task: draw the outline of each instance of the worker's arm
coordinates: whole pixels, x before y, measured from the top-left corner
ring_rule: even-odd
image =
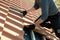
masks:
[[[31,13],[38,9],[39,9],[39,5],[37,1],[38,0],[35,0],[35,4],[34,5],[31,9],[27,10],[26,10],[22,12],[24,16],[28,13]]]
[[[43,0],[42,3],[42,14],[39,18],[35,23],[36,26],[38,26],[42,23],[48,18],[49,6],[49,1],[47,0]]]
[[[33,12],[38,9],[39,9],[39,5],[37,0],[35,0],[35,4],[34,5],[31,9],[27,10],[28,14],[29,12]]]

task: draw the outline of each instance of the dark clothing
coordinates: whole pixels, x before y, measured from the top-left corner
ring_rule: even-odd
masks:
[[[24,38],[26,40],[32,40],[31,37],[31,33],[30,35],[31,30],[29,30],[29,29],[25,27],[24,30],[25,31]],[[35,35],[35,39],[38,40],[43,40],[43,39],[42,35],[38,34],[39,33],[34,32]]]
[[[51,16],[57,14],[58,10],[54,2],[52,1],[54,0],[35,0],[35,3],[34,8],[37,9],[41,7],[42,9],[42,14],[40,18],[44,20],[44,21],[49,17],[47,16]]]
[[[40,18],[43,19],[44,22],[41,24],[41,26],[49,28],[53,28],[57,36],[60,37],[60,13],[59,13],[57,8],[54,2],[52,1],[54,0],[35,0],[35,4],[34,7],[36,10],[40,8],[42,8],[42,14],[36,21]],[[52,23],[47,23],[49,21]]]
[[[58,11],[58,14],[51,16],[48,17],[47,20],[44,21],[41,25],[42,27],[53,28],[57,36],[60,38],[60,13]],[[47,23],[49,21],[52,23]]]

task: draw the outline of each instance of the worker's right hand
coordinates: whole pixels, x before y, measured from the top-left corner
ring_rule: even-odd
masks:
[[[25,11],[20,12],[24,14],[23,15],[24,17],[27,13],[26,9]]]

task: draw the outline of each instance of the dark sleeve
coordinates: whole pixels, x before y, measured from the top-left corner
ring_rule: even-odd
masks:
[[[40,0],[35,0],[34,8],[37,10],[39,7],[38,1]]]
[[[55,15],[58,11],[58,9],[55,4],[53,0],[50,0],[49,7],[49,14],[51,15]]]
[[[44,21],[48,18],[48,14],[49,8],[49,1],[47,0],[42,0],[42,14],[40,18]]]

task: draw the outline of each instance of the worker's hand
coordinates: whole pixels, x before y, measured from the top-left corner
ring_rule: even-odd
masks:
[[[34,28],[35,30],[35,25],[33,24],[31,25],[29,25],[29,29],[33,30]]]
[[[24,26],[30,29],[31,30],[35,29],[35,26],[36,25],[32,24],[30,25]]]
[[[24,17],[27,13],[26,9],[25,11],[20,12],[24,14],[23,15]]]

